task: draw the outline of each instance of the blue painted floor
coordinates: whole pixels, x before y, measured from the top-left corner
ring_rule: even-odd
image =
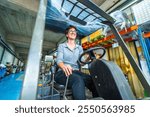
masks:
[[[19,72],[21,73],[12,74],[8,76],[7,76],[0,80],[0,100],[18,100],[20,96],[22,87],[23,81],[24,72]]]

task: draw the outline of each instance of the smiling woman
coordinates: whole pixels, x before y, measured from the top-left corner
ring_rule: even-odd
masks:
[[[67,40],[68,41],[64,43],[59,45],[58,49],[57,58],[57,64],[59,67],[59,69],[57,73],[56,74],[55,81],[60,84],[68,86],[68,88],[71,88],[73,93],[73,99],[78,100],[82,100],[86,99],[85,92],[85,86],[92,91],[94,97],[98,96],[94,85],[92,80],[91,76],[90,76],[79,71],[80,67],[78,61],[79,57],[83,52],[83,50],[81,46],[75,43],[75,41],[77,34],[77,30],[75,26],[69,26],[66,30],[65,32]],[[66,84],[66,80],[68,76],[69,78],[68,84]]]

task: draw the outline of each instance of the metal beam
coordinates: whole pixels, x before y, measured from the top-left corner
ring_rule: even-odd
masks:
[[[21,48],[19,47],[18,49],[18,47],[15,49],[17,53],[26,53],[26,55],[29,51],[29,49],[27,48]]]
[[[30,44],[28,43],[24,43],[19,41],[11,40],[6,41],[13,44],[14,44],[15,48],[16,47],[29,48]]]
[[[20,59],[16,53],[12,50],[4,40],[0,37],[0,44],[2,44],[2,45],[7,51],[20,60]]]
[[[115,21],[114,19],[102,10],[95,4],[89,0],[76,0],[78,1],[84,5],[88,8],[90,9],[104,18],[112,23],[116,22]]]
[[[29,48],[31,41],[31,37],[19,35],[12,34],[8,34],[7,37],[7,42],[13,43],[15,46],[20,45],[20,47],[25,47]],[[56,44],[55,43],[50,41],[44,40],[43,45],[44,50],[46,47],[47,49],[56,47]]]
[[[112,10],[111,11],[105,11],[109,13],[115,12],[114,11],[122,9],[123,11],[125,9],[136,3],[140,2],[141,0],[126,0],[124,3],[118,6],[119,6]],[[125,6],[127,6],[126,8]],[[124,8],[125,7],[125,8]],[[123,8],[123,9],[122,8]]]
[[[122,4],[128,0],[119,0],[119,2],[117,4],[113,5],[108,9],[104,12],[109,13],[115,9]]]
[[[119,0],[113,4],[108,8],[104,11],[107,13],[109,12],[106,12],[112,9],[115,8],[120,5],[127,0],[120,0],[122,1]]]
[[[18,47],[15,49],[18,54],[26,54],[26,56],[29,52],[29,49],[28,48],[24,48]],[[47,51],[51,50],[49,49],[44,50],[43,48],[42,53],[42,55],[44,55],[48,52]]]
[[[0,5],[10,9],[12,9],[16,11],[20,11],[25,13],[29,15],[36,16],[39,4],[39,0],[0,0]]]
[[[31,42],[28,58],[27,65],[25,73],[25,77],[24,79],[22,91],[21,95],[21,99],[24,100],[35,100],[37,95],[37,89],[39,74],[41,58],[42,46],[43,42],[43,38],[45,27],[45,18],[46,12],[47,0],[40,0],[40,4],[37,16],[35,25]]]

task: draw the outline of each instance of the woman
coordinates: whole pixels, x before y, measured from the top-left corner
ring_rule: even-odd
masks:
[[[77,44],[76,44],[75,40],[77,36],[77,30],[75,26],[69,26],[66,30],[65,35],[66,33],[67,41],[67,42],[60,44],[58,48],[57,57],[57,64],[59,67],[59,69],[57,73],[56,72],[55,80],[57,83],[65,85],[66,83],[66,76],[69,76],[68,87],[69,88],[71,88],[73,93],[73,99],[78,100],[82,100],[86,99],[85,92],[85,86],[92,91],[93,96],[96,97],[98,96],[94,85],[91,77],[90,76],[79,71],[79,65],[77,61],[78,61],[79,57],[83,52],[83,50],[81,46]]]

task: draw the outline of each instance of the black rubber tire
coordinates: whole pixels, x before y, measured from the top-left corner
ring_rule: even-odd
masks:
[[[89,69],[95,85],[96,87],[97,93],[98,91],[99,96],[107,100],[134,100],[135,98],[129,85],[128,81],[125,77],[120,68],[114,63],[110,61],[102,60],[96,60],[92,62]]]

